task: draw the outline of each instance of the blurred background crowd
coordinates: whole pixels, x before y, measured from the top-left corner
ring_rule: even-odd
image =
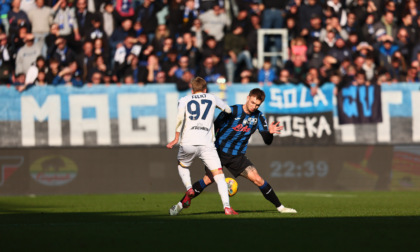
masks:
[[[178,90],[186,90],[191,79],[195,76],[201,76],[211,83],[259,83],[263,85],[276,85],[286,83],[302,83],[314,89],[329,81],[340,87],[351,84],[364,85],[398,82],[418,82],[420,77],[420,8],[417,0],[212,0],[114,0],[110,1],[82,0],[1,0],[0,65],[0,84],[15,85],[20,92],[32,85],[70,85],[77,86],[103,84],[136,84],[140,85],[176,83]],[[283,28],[288,30],[288,59],[274,58],[266,59],[260,69],[257,64],[257,30]],[[282,49],[280,36],[269,36],[264,41],[265,51]]]

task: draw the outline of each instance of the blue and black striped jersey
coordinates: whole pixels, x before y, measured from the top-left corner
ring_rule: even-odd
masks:
[[[263,113],[257,110],[251,114],[246,114],[243,110],[243,105],[231,105],[232,113],[230,114],[223,112],[221,112],[215,121],[216,137],[216,141],[215,143],[217,148],[225,153],[233,155],[245,154],[247,149],[249,139],[252,134],[258,129],[260,133],[264,132],[268,133],[268,127],[266,119],[263,114]]]

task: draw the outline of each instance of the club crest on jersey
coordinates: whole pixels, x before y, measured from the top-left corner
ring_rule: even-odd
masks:
[[[258,118],[247,118],[249,119],[244,119],[242,123],[244,125],[256,125],[258,120],[256,119]]]

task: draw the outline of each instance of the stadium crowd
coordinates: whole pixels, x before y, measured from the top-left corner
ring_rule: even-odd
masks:
[[[378,84],[396,82],[417,82],[420,78],[420,8],[417,0],[288,0],[281,1],[267,0],[114,0],[110,1],[88,0],[2,0],[0,8],[1,21],[0,44],[0,84],[15,85],[20,92],[32,85],[62,85],[129,84],[176,83],[179,91],[189,89],[189,82],[196,75],[203,77],[209,84],[225,80],[229,83],[259,83],[263,85],[290,83],[302,83],[314,90],[325,82],[332,82],[339,87],[350,84]],[[288,60],[265,60],[262,69],[257,69],[257,31],[261,28],[284,28],[288,30]],[[281,39],[276,35],[265,40],[265,50],[272,48],[281,48]]]

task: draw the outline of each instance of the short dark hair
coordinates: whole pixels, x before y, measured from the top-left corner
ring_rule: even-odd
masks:
[[[264,91],[258,88],[255,88],[251,90],[249,94],[250,97],[256,97],[256,99],[262,101],[260,102],[264,102],[265,98],[265,95]]]

